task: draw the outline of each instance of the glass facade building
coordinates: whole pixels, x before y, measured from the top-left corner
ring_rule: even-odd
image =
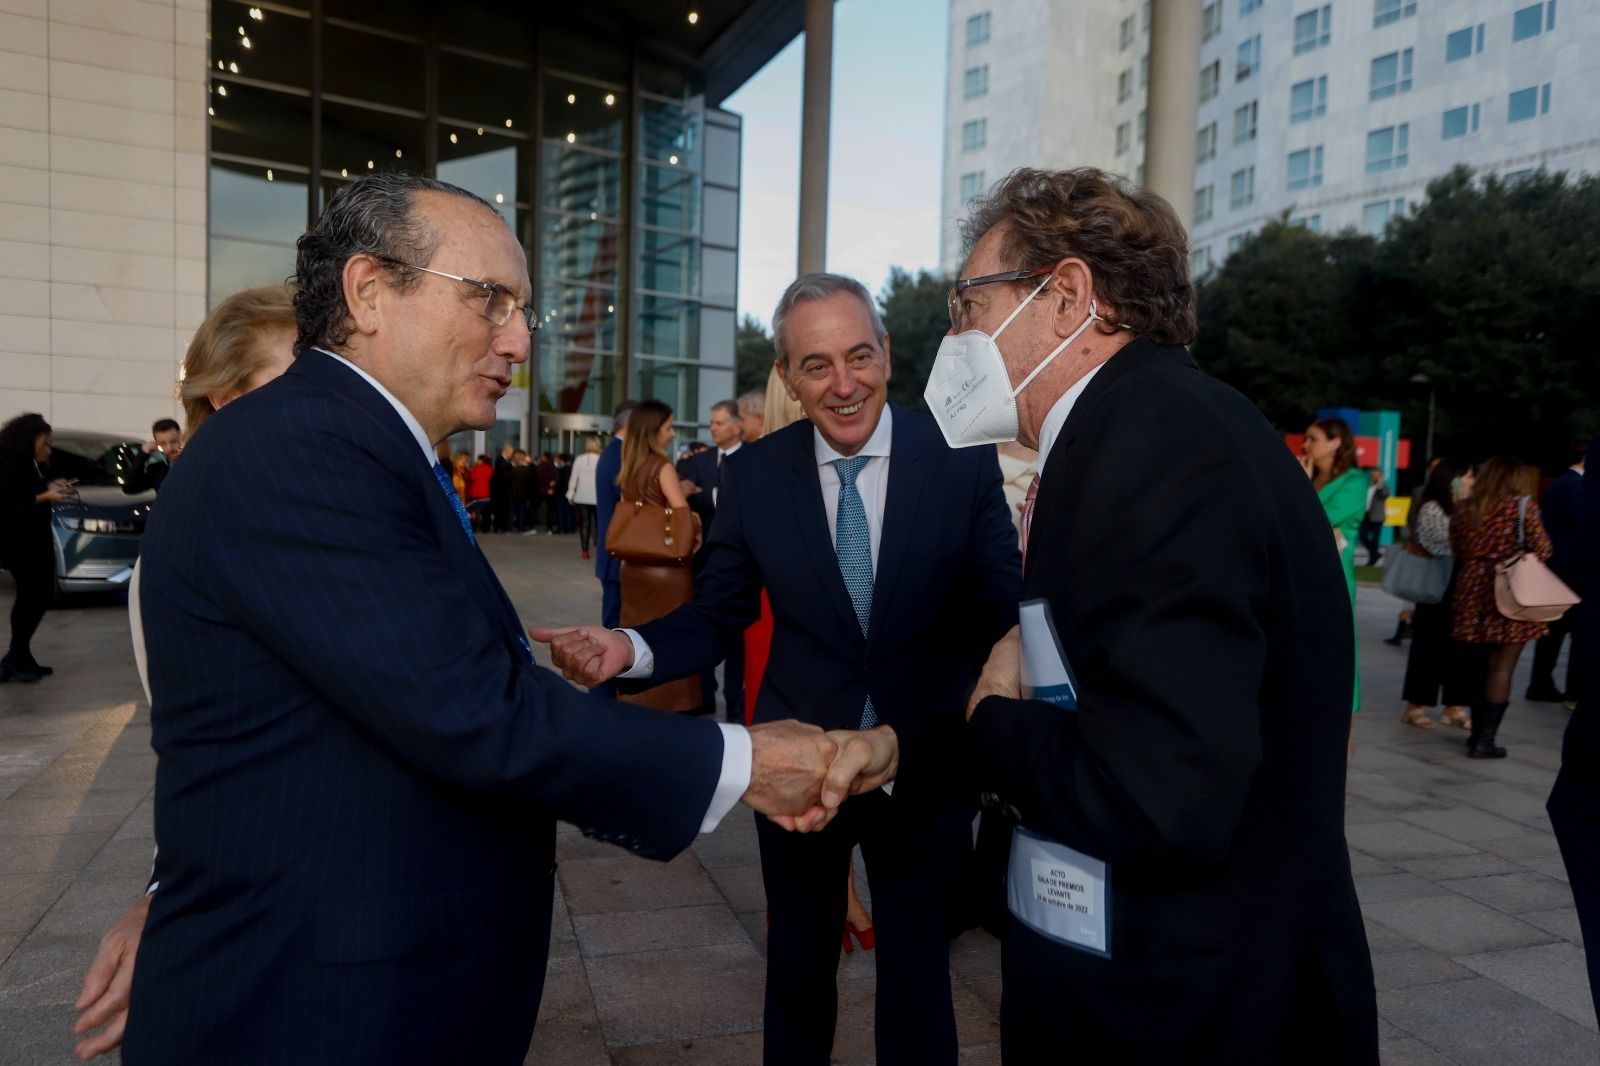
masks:
[[[212,0],[208,97],[208,297],[210,304],[243,287],[283,280],[294,272],[294,242],[342,186],[373,170],[423,173],[464,187],[493,203],[525,246],[541,327],[488,436],[454,442],[478,451],[510,440],[538,450],[573,451],[576,434],[610,429],[610,411],[624,398],[659,398],[672,405],[687,436],[706,421],[706,406],[733,393],[741,118],[709,105],[705,65],[637,32],[614,32],[592,13],[564,23],[541,11],[404,0],[378,5],[347,0],[291,0],[264,4]]]

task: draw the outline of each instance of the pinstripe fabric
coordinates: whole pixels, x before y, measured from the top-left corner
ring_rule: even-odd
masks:
[[[158,756],[155,808],[159,883],[140,950],[124,1052],[125,1063],[522,1062],[538,1006],[548,942],[555,817],[649,857],[668,858],[694,838],[720,773],[721,737],[715,725],[594,700],[529,662],[518,617],[392,408],[357,375],[324,356],[304,354],[282,379],[229,405],[202,428],[168,483],[143,543],[140,596],[152,693],[152,740]]]

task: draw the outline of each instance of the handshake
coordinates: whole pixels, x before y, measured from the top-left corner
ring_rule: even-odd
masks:
[[[865,731],[845,730],[826,732],[814,725],[789,720],[752,725],[748,730],[752,749],[750,783],[741,800],[790,831],[811,832],[824,828],[835,817],[845,798],[878,788],[893,780],[898,769],[899,741],[891,726],[881,725]],[[596,625],[559,629],[533,627],[528,631],[534,641],[550,646],[553,664],[567,679],[590,688],[605,682],[633,666],[633,645],[626,635]]]

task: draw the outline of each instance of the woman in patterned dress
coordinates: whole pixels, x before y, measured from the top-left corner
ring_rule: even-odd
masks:
[[[1472,728],[1467,705],[1474,701],[1472,672],[1463,661],[1461,646],[1451,638],[1451,625],[1455,575],[1452,568],[1451,579],[1440,602],[1414,606],[1412,639],[1402,691],[1407,706],[1401,721],[1418,728],[1429,729],[1435,725],[1426,710],[1438,702],[1442,687],[1444,708],[1439,720],[1442,725]],[[1449,458],[1436,460],[1409,516],[1409,540],[1394,550],[1453,560],[1450,532],[1452,517],[1471,494],[1475,476],[1469,464]]]
[[[1528,550],[1546,561],[1553,551],[1536,503],[1523,491],[1524,467],[1518,460],[1503,456],[1488,460],[1480,469],[1473,492],[1451,523],[1451,540],[1458,563],[1453,608],[1452,638],[1473,647],[1477,653],[1477,671],[1483,682],[1474,689],[1477,701],[1472,710],[1472,730],[1467,743],[1469,758],[1503,758],[1507,752],[1494,741],[1508,705],[1512,674],[1524,644],[1547,634],[1546,623],[1514,620],[1499,613],[1494,590],[1497,566]],[[1519,512],[1525,503],[1522,544],[1519,549]]]

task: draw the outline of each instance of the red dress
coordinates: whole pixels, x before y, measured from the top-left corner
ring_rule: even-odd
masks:
[[[770,647],[774,629],[774,619],[767,595],[764,588],[761,593],[761,615],[759,620],[745,630],[743,637],[745,654],[744,665],[744,720],[746,725],[751,724],[760,688],[770,654]]]
[[[1547,623],[1513,620],[1498,612],[1494,591],[1497,565],[1517,555],[1518,496],[1504,499],[1475,527],[1464,515],[1451,522],[1451,543],[1458,562],[1453,610],[1452,637],[1457,641],[1478,644],[1516,644],[1538,639],[1548,634]],[[1543,525],[1537,503],[1530,499],[1527,508],[1524,535],[1524,550],[1533,552],[1542,560],[1549,560],[1553,548]]]

